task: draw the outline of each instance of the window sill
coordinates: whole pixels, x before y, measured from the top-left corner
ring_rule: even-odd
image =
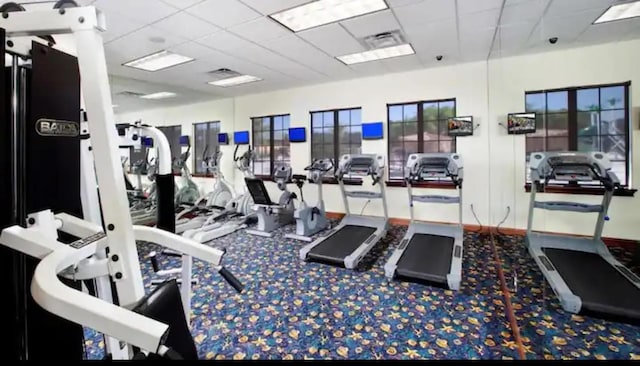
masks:
[[[549,185],[545,187],[544,193],[570,194],[591,195],[603,195],[605,190],[601,187],[590,187],[578,186],[580,187],[561,185]],[[637,189],[631,189],[623,187],[614,191],[614,196],[627,197],[633,197],[637,191]],[[525,183],[525,191],[530,194],[531,191],[531,183]]]
[[[419,183],[412,184],[412,188],[419,188],[442,189],[448,189],[455,190],[457,186],[451,182],[436,183],[432,182],[423,182]],[[407,187],[406,181],[402,180],[393,180],[391,181],[387,181],[386,184],[387,187]]]

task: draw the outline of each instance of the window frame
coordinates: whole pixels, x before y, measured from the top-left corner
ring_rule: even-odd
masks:
[[[211,129],[211,125],[217,125],[217,132],[214,137],[214,147],[216,151],[219,146],[217,137],[220,132],[221,125],[221,121],[218,120],[214,121],[197,122],[192,124],[193,132],[193,141],[192,152],[193,150],[192,159],[193,165],[192,176],[197,177],[212,177],[213,175],[209,173],[205,170],[204,172],[198,172],[198,168],[197,164],[198,158],[195,154],[198,150],[197,143],[198,140],[196,132],[197,132],[197,126],[202,125],[206,125],[205,140],[208,140]],[[205,148],[208,144],[211,150],[211,145],[206,143]]]
[[[632,142],[631,135],[632,131],[630,111],[632,107],[630,102],[630,93],[631,81],[624,82],[576,86],[538,90],[525,91],[523,96],[526,111],[526,104],[527,96],[533,94],[544,94],[545,96],[549,93],[560,92],[567,92],[567,114],[568,150],[577,150],[578,140],[578,104],[577,95],[580,90],[597,89],[600,97],[600,89],[614,87],[624,87],[624,91],[625,105],[624,109],[625,127],[625,150],[626,154],[625,175],[626,181],[621,183],[621,189],[616,191],[615,195],[620,196],[633,196],[636,190],[630,188],[632,181]],[[550,193],[579,194],[588,194],[599,195],[604,192],[604,188],[600,185],[580,185],[570,182],[566,183],[557,183],[549,184],[545,192]],[[525,192],[531,192],[531,182],[527,180],[528,172],[525,170]],[[527,138],[539,138],[544,139],[546,143],[548,138],[548,133],[543,137],[531,137],[525,136],[525,167],[527,162],[526,141]],[[548,113],[545,106],[544,118],[546,122]],[[598,134],[594,136],[607,136]],[[538,112],[532,112],[538,115]]]
[[[269,141],[270,139],[269,148],[269,156],[270,174],[255,174],[255,163],[252,167],[252,171],[255,177],[265,180],[271,181],[273,173],[275,162],[276,164],[275,154],[275,150],[274,137],[275,133],[274,126],[274,121],[276,117],[289,117],[289,127],[283,129],[282,131],[287,131],[287,141],[289,144],[289,161],[291,160],[290,139],[289,141],[288,129],[290,128],[291,118],[291,113],[286,113],[284,114],[277,114],[271,115],[250,117],[251,127],[251,137],[250,146],[255,150],[254,125],[255,120],[259,119],[264,120],[265,118],[269,118]],[[261,132],[265,132],[262,129]],[[267,146],[263,144],[262,146]]]
[[[390,160],[391,142],[391,137],[390,108],[396,106],[402,106],[416,104],[418,111],[417,120],[418,152],[424,152],[424,115],[423,108],[424,104],[437,103],[450,102],[454,102],[454,118],[457,114],[458,106],[456,97],[446,98],[428,100],[424,100],[396,103],[387,103],[386,107],[387,113],[387,176],[386,185],[389,187],[407,187],[404,177],[400,178],[391,178],[391,165]],[[447,181],[441,182],[422,182],[413,184],[414,187],[425,188],[456,189],[456,186],[453,182]],[[455,153],[458,148],[458,141],[456,136],[452,136],[455,146]],[[406,157],[403,166],[403,172],[406,162]],[[440,119],[436,120],[440,127]],[[439,137],[437,143],[441,143]],[[440,108],[438,105],[438,113]]]

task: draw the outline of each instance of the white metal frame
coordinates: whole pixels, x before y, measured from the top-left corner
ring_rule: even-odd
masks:
[[[0,27],[4,28],[9,38],[30,37],[41,35],[72,34],[75,40],[86,112],[91,123],[92,144],[97,178],[103,200],[101,206],[106,228],[106,240],[99,240],[77,247],[58,242],[56,228],[79,237],[85,237],[100,231],[100,226],[66,215],[55,215],[46,211],[35,214],[33,227],[25,229],[19,226],[9,227],[1,232],[0,243],[14,249],[41,259],[32,279],[31,293],[35,301],[46,310],[68,320],[84,325],[147,351],[162,354],[162,345],[168,326],[126,309],[145,295],[136,244],[136,240],[150,241],[217,265],[221,263],[223,252],[182,237],[153,228],[132,226],[118,150],[118,143],[101,32],[106,29],[104,15],[94,7],[66,8],[64,12],[56,10],[6,13],[7,17],[0,18]],[[109,247],[108,271],[115,283],[121,307],[66,286],[58,279],[58,274],[94,255],[105,246]]]

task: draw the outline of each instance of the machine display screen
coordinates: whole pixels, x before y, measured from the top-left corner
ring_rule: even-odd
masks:
[[[244,145],[249,144],[249,131],[237,131],[239,132],[234,132],[234,143],[239,145],[246,144]]]
[[[218,143],[222,145],[227,145],[229,142],[229,137],[227,133],[219,133],[218,136]]]
[[[383,139],[383,122],[378,122],[374,123],[362,123],[362,139],[367,140]]]
[[[188,146],[190,145],[190,141],[189,136],[183,135],[185,136],[180,136],[180,141],[179,141],[181,146]]]
[[[141,141],[143,146],[151,148],[153,147],[154,143],[153,139],[149,137],[142,137],[142,141]]]
[[[508,115],[508,124],[507,129],[509,134],[527,134],[536,132],[536,118],[535,113],[514,113]]]
[[[290,142],[306,142],[306,129],[303,127],[297,127],[295,128],[289,128],[289,138]]]

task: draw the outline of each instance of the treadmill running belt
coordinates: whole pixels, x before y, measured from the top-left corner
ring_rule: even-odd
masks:
[[[311,250],[307,255],[308,259],[344,266],[344,258],[351,254],[372,234],[377,230],[373,227],[363,226],[348,225],[336,232]]]
[[[582,300],[582,306],[581,313],[603,318],[634,323],[640,323],[640,290],[599,255],[594,253],[550,248],[543,248],[544,253],[551,261],[572,292]]]
[[[447,276],[450,272],[454,243],[454,238],[450,237],[428,234],[414,234],[402,256],[398,262],[396,272],[398,276],[409,279],[416,279],[443,284],[447,284]]]

